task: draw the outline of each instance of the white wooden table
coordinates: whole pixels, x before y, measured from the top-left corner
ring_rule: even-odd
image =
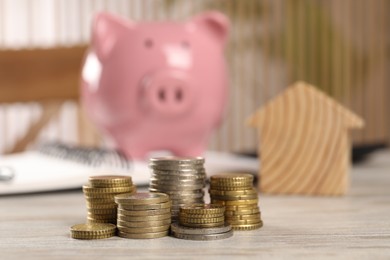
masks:
[[[309,197],[260,196],[260,207],[265,225],[261,230],[245,232],[236,232],[232,238],[209,242],[202,242],[181,240],[170,237],[151,240],[132,240],[115,237],[103,240],[84,241],[71,239],[69,235],[69,227],[74,224],[85,222],[85,203],[81,191],[0,197],[0,259],[24,259],[28,258],[47,259],[73,259],[77,258],[88,259],[128,259],[132,257],[147,259],[198,259],[202,257],[226,259],[231,258],[297,258],[308,257],[312,259],[330,258],[355,259],[359,258],[370,259],[379,258],[390,259],[390,153],[384,153],[367,163],[353,169],[351,190],[348,196],[331,198]]]

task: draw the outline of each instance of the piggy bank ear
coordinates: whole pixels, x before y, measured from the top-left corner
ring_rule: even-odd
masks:
[[[230,25],[228,18],[223,14],[219,12],[213,11],[209,11],[211,12],[206,12],[198,15],[191,19],[190,23],[207,30],[211,33],[219,40],[224,44],[226,42]]]
[[[93,22],[92,29],[92,47],[100,60],[104,60],[110,54],[114,47],[123,35],[130,30],[134,26],[131,22],[119,17],[112,15],[108,13],[98,13],[95,17]]]

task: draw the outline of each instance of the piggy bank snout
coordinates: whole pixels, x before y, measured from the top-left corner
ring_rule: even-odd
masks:
[[[168,116],[176,116],[187,113],[191,108],[195,98],[194,88],[191,85],[191,81],[187,76],[180,73],[171,73],[160,73],[153,75],[148,75],[144,81],[144,87],[146,94],[144,97],[144,103],[147,108],[148,109],[155,113]]]

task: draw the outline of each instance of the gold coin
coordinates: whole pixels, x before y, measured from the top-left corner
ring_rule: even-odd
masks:
[[[246,205],[246,204],[244,205],[225,205],[226,211],[233,211],[248,210],[259,209],[258,204],[252,204]]]
[[[117,208],[117,204],[113,202],[114,203],[109,203],[99,204],[87,202],[86,205],[87,203],[87,209],[108,209],[108,210],[112,209],[116,209]]]
[[[227,188],[232,187],[237,187],[243,189],[250,189],[252,187],[253,189],[253,184],[249,182],[238,182],[224,183],[220,183],[210,182],[210,188],[212,189],[216,187],[219,189]]]
[[[220,227],[225,225],[225,223],[223,220],[222,222],[208,223],[184,223],[180,222],[180,225],[187,227],[198,228],[207,228]]]
[[[225,210],[225,208],[223,205],[213,204],[195,204],[193,205],[188,205],[180,207],[180,212],[182,212],[186,214],[223,214]]]
[[[96,219],[89,217],[87,217],[87,223],[90,224],[105,223],[109,223],[116,224],[116,218],[106,219]]]
[[[253,181],[254,177],[252,174],[246,173],[226,173],[224,174],[219,174],[211,176],[210,179],[212,181],[226,182],[235,181]]]
[[[154,204],[161,203],[169,201],[169,196],[163,193],[155,193],[141,192],[143,193],[129,194],[123,194],[115,196],[115,201],[117,204],[136,205]]]
[[[94,193],[103,194],[122,193],[129,193],[133,191],[133,186],[123,187],[105,188],[100,188],[92,187],[88,185],[84,185],[82,188],[84,193],[89,195],[90,194],[96,194]]]
[[[263,225],[263,221],[260,220],[258,223],[251,224],[237,225],[232,225],[232,229],[236,231],[246,231],[258,229],[262,227]]]
[[[140,239],[148,239],[159,238],[167,236],[169,232],[167,231],[164,231],[160,232],[148,233],[134,234],[122,232],[118,232],[118,236],[123,238]]]
[[[114,231],[105,232],[95,233],[88,232],[76,231],[71,231],[72,235],[74,235],[86,237],[91,236],[100,236],[104,235],[115,234],[116,230],[112,230]],[[105,223],[103,224],[107,224],[109,223]],[[101,222],[100,224],[102,224]]]
[[[76,236],[85,237],[92,236],[90,237],[97,236],[111,235],[115,234],[116,230],[117,229],[108,232],[92,233],[91,232],[71,231],[71,234]],[[112,225],[114,224],[106,223],[98,223],[99,226],[100,225]],[[97,225],[97,224],[88,224],[91,225]]]
[[[171,213],[170,208],[165,208],[167,209],[149,210],[142,211],[136,210],[138,211],[132,210],[130,210],[118,209],[118,214],[130,216],[151,216]]]
[[[73,225],[71,228],[71,232],[81,232],[89,234],[97,234],[110,232],[114,232],[116,229],[115,225],[109,224],[76,224],[78,225]]]
[[[88,212],[88,217],[92,219],[98,220],[102,220],[113,219],[116,217],[116,214],[95,214]]]
[[[91,176],[89,177],[89,181],[92,187],[110,187],[115,186],[117,186],[115,187],[132,185],[132,179],[130,176],[116,175],[103,175],[99,176]]]
[[[171,201],[167,201],[167,202],[153,204],[139,205],[121,204],[118,205],[118,209],[130,210],[134,210],[134,211],[138,210],[140,211],[149,210],[153,210],[170,208],[172,207],[172,203]]]
[[[212,199],[219,200],[231,201],[238,200],[246,200],[257,199],[258,197],[258,195],[256,194],[253,194],[249,195],[241,195],[231,196],[223,195],[225,196],[214,195],[210,195]]]
[[[238,190],[234,191],[216,190],[209,189],[209,191],[210,195],[227,196],[234,196],[245,195],[249,195],[256,194],[257,196],[257,191],[253,188],[249,188],[251,189]]]
[[[88,193],[84,193],[86,200],[95,199],[100,199],[114,201],[115,196],[123,193]]]
[[[100,209],[92,208],[88,208],[88,212],[92,214],[103,215],[108,215],[117,214],[117,208],[107,209]]]
[[[123,221],[119,219],[118,218],[117,224],[118,226],[134,228],[156,227],[161,226],[167,225],[171,224],[171,220],[169,217],[168,219],[156,221],[143,221],[133,222]]]
[[[117,227],[120,232],[130,233],[134,234],[139,233],[152,233],[165,231],[169,230],[170,226],[170,224],[167,225],[155,227],[149,227],[135,228],[122,226],[118,225],[118,227]]]
[[[211,200],[213,204],[214,203],[215,203],[227,206],[247,205],[257,205],[258,203],[258,199],[256,198],[257,199],[242,200],[230,201],[216,200],[212,198]]]
[[[135,187],[133,183],[131,182],[127,182],[129,183],[113,184],[108,184],[110,183],[104,184],[91,184],[90,183],[91,187],[96,188],[114,188],[131,187]]]
[[[201,224],[214,223],[222,222],[226,219],[225,218],[224,216],[213,218],[186,218],[181,216],[183,215],[179,215],[179,219],[180,223],[190,223],[197,224],[197,223]]]
[[[112,237],[116,234],[114,233],[109,233],[111,234],[97,235],[87,235],[71,234],[71,237],[75,239],[90,240],[100,239],[104,239]]]
[[[260,213],[260,211],[258,207],[256,207],[252,209],[248,209],[232,210],[227,210],[225,211],[225,215],[226,217],[231,216],[241,215],[250,214]]]
[[[179,212],[179,216],[183,218],[190,219],[208,219],[222,217],[224,216],[224,213],[212,214],[188,214],[184,212]]]
[[[210,184],[210,189],[214,190],[227,191],[234,191],[247,190],[253,188],[253,185],[237,186],[220,186]]]
[[[118,220],[126,221],[130,222],[145,221],[158,221],[171,218],[171,213],[167,213],[169,214],[164,214],[152,216],[129,216],[118,214]]]
[[[247,214],[230,216],[226,216],[226,220],[232,221],[237,220],[255,219],[260,219],[260,213],[256,213],[252,214]]]
[[[222,174],[214,175],[210,177],[210,182],[226,183],[239,182],[253,182],[254,177],[253,176],[252,174],[233,174],[225,173],[227,174]]]
[[[87,202],[87,204],[114,204],[116,205],[114,198],[114,196],[110,196],[107,198],[100,198],[85,196],[85,198]]]
[[[251,224],[255,224],[259,222],[260,221],[262,221],[258,218],[254,219],[250,219],[240,220],[234,220],[226,219],[226,222],[232,225],[240,225]]]

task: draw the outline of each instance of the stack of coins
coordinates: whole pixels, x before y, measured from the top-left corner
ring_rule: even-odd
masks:
[[[130,193],[131,194],[136,192],[136,188],[133,184],[130,176],[118,176],[110,175],[108,176],[91,176],[89,179],[89,184],[83,186],[83,191],[87,202],[88,218],[87,216],[88,223],[111,223],[116,224],[117,210],[117,206],[115,202],[114,197],[119,194],[126,193]]]
[[[100,239],[107,238],[111,237],[115,235],[116,227],[115,225],[111,224],[101,224],[97,223],[99,224],[78,224],[71,227],[71,237],[77,239]]]
[[[133,195],[122,194],[115,197],[115,201],[118,205],[117,225],[118,231],[119,229],[118,235],[124,238],[143,239],[160,238],[168,235],[171,222],[171,202],[168,195],[161,193],[137,193]]]
[[[177,222],[178,218],[179,212],[181,206],[195,204],[204,203],[204,191],[206,175],[204,167],[204,158],[198,157],[190,157],[186,158],[180,157],[160,157],[158,158],[152,158],[149,165],[152,170],[152,174],[149,191],[154,192],[161,192],[169,195],[172,202],[172,220]]]
[[[261,219],[261,214],[258,205],[258,196],[257,192],[253,187],[253,175],[241,173],[243,174],[224,174],[212,176],[210,180],[210,189],[209,191],[212,203],[223,205],[225,206],[225,221],[230,224],[234,230],[254,230],[262,227],[263,223]]]
[[[192,240],[214,240],[227,238],[233,235],[232,227],[229,224],[225,225],[224,216],[225,206],[220,205],[195,204],[191,206],[184,206],[180,208],[179,219],[179,224],[173,223],[171,226],[172,235],[177,238]]]

